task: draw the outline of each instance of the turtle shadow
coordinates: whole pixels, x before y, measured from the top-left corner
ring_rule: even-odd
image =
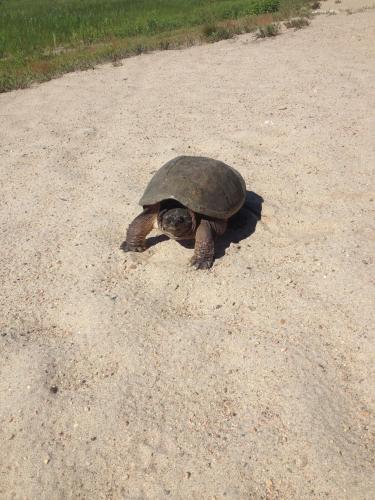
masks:
[[[150,248],[160,243],[167,241],[171,240],[170,239],[167,235],[161,234],[159,235],[153,236],[149,238],[147,238],[147,248]],[[193,249],[195,244],[195,240],[173,240],[175,241],[182,246],[188,249]]]
[[[158,234],[160,235],[153,236],[146,239],[147,244],[147,248],[150,248],[158,244],[169,240],[170,238],[167,236],[163,234]]]
[[[256,193],[251,191],[247,191],[245,203],[239,212],[229,219],[227,231],[222,236],[218,238],[215,244],[215,259],[219,259],[224,256],[227,248],[233,243],[237,244],[251,236],[255,232],[257,224],[261,219],[262,207],[264,200],[261,196]]]

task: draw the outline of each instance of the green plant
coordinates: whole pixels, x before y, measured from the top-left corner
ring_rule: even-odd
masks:
[[[208,25],[206,25],[203,29],[203,33],[205,37],[208,41],[215,42],[221,40],[228,39],[233,37],[235,33],[234,31],[224,26]]]
[[[206,38],[210,38],[216,31],[217,30],[217,26],[214,24],[208,24],[204,25],[202,30],[203,34]]]

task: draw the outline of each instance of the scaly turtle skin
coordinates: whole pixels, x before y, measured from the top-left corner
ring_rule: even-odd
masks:
[[[241,175],[233,168],[220,161],[203,157],[181,156],[169,161],[156,172],[150,181],[139,203],[143,208],[143,212],[135,218],[128,228],[126,238],[121,247],[124,251],[133,251],[140,252],[146,250],[146,243],[145,238],[152,229],[157,228],[172,239],[195,239],[195,251],[190,263],[197,269],[207,269],[211,267],[214,259],[214,239],[216,235],[221,235],[225,232],[228,219],[241,209],[245,201],[246,193],[246,185]]]

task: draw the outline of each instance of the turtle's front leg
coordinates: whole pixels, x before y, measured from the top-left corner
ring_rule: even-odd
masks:
[[[212,225],[210,221],[202,219],[196,231],[195,238],[195,243],[194,254],[190,261],[192,266],[198,269],[207,269],[211,268],[214,260],[214,233]]]
[[[145,208],[141,214],[137,216],[129,226],[127,230],[126,239],[121,245],[120,248],[125,252],[143,252],[147,247],[145,239],[154,227],[154,224],[157,219],[158,207],[159,206],[156,205]]]
[[[214,246],[214,239],[216,235],[222,235],[225,231],[227,227],[227,222],[224,220],[210,220],[202,219],[196,232],[195,239],[195,245],[194,254],[191,260],[191,265],[197,269],[207,269],[211,268],[214,260],[215,247]]]

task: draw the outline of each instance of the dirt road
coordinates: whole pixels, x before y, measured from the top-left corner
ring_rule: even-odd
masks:
[[[92,71],[71,74],[45,84],[0,96],[1,245],[0,254],[1,359],[0,370],[0,498],[5,499],[329,499],[373,499],[375,493],[374,234],[375,92],[375,9],[347,15],[344,8],[362,6],[352,0],[328,6],[340,11],[335,15],[318,15],[307,29],[258,42],[249,34],[211,45],[144,55],[126,60],[120,68],[106,65]],[[187,266],[192,250],[172,241],[162,241],[141,255],[124,254],[119,250],[127,225],[138,212],[137,202],[153,171],[178,154],[204,155],[223,160],[241,171],[250,190],[263,198],[262,217],[249,237],[235,230],[219,247],[219,256],[211,272],[197,272]]]

